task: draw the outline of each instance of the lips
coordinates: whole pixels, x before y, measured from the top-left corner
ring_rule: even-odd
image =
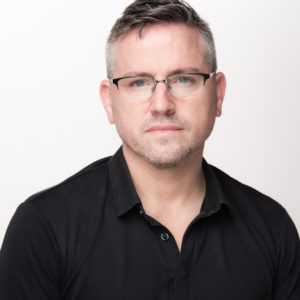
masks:
[[[172,124],[158,124],[150,127],[145,131],[148,132],[157,132],[174,131],[179,131],[183,129],[179,126]]]

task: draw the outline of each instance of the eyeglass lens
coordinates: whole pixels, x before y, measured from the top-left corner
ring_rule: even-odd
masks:
[[[204,84],[204,77],[200,75],[183,74],[179,74],[168,77],[165,81],[165,83],[170,93],[175,96],[184,97],[190,97],[195,95],[199,93]],[[124,78],[120,80],[118,84],[120,92],[125,96],[130,97],[136,99],[145,99],[150,97],[154,91],[158,82],[150,77],[133,77],[131,78]]]

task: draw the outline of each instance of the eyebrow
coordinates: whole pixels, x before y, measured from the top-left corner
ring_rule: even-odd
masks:
[[[124,77],[138,76],[145,77],[151,77],[153,76],[149,73],[145,72],[129,72],[125,74]]]
[[[167,77],[178,74],[185,73],[203,73],[205,72],[201,72],[198,68],[188,67],[184,67],[186,68],[179,68],[167,73],[169,74],[167,76]],[[123,77],[137,76],[146,77],[152,77],[154,78],[153,74],[146,72],[127,72]]]
[[[167,76],[170,76],[183,73],[203,73],[197,68],[191,67],[187,67],[185,68],[180,68],[175,70],[168,74],[170,75]]]

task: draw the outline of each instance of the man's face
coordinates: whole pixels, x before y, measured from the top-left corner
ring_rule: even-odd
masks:
[[[192,153],[198,152],[202,154],[205,141],[211,133],[216,116],[220,116],[225,89],[225,79],[223,73],[218,73],[212,78],[208,79],[197,96],[185,97],[174,97],[163,82],[157,84],[154,92],[150,98],[139,101],[125,97],[117,87],[105,79],[101,84],[100,93],[110,122],[115,124],[118,132],[123,142],[123,149],[135,156],[141,157],[155,166],[161,168],[176,166]],[[138,30],[134,30],[120,37],[116,43],[114,53],[115,64],[114,69],[114,78],[147,74],[158,80],[165,79],[179,70],[189,72],[212,73],[207,61],[205,45],[201,36],[197,30],[180,24],[158,24],[145,29],[141,37],[138,37]]]

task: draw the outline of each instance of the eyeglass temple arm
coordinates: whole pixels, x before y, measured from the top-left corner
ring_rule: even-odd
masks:
[[[208,79],[212,77],[213,77],[213,75],[217,72],[213,72],[209,74],[202,74],[202,75],[204,78],[204,85]]]

